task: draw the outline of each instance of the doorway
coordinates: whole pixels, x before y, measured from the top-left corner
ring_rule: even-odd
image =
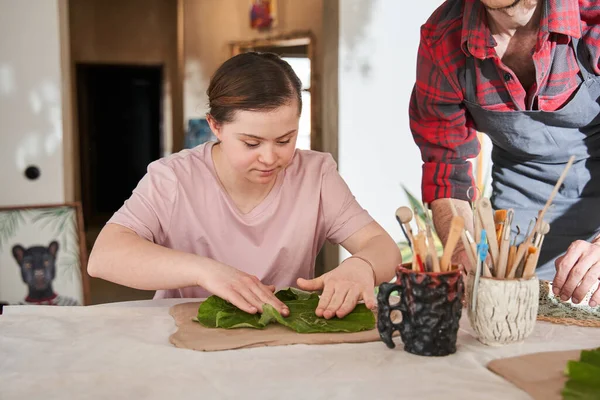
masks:
[[[163,66],[112,65],[100,64],[75,64],[78,124],[80,147],[80,185],[87,248],[91,249],[101,229],[111,217],[131,195],[133,190],[146,172],[148,164],[162,156],[162,100]],[[91,278],[90,282],[91,288],[92,304],[153,298],[153,292],[136,290],[98,279]]]
[[[161,154],[161,100],[162,66],[143,66],[78,64],[76,68],[79,123],[82,200],[85,226],[103,225],[123,204],[144,174],[149,163],[159,158]]]

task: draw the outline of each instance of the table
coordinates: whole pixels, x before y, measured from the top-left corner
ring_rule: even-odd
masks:
[[[539,322],[533,334],[523,343],[494,348],[482,345],[475,338],[464,312],[458,339],[457,354],[440,358],[420,357],[404,352],[399,337],[396,349],[390,350],[382,342],[312,346],[304,345],[259,348],[217,352],[201,352],[175,348],[167,339],[177,328],[167,310],[174,304],[198,299],[163,299],[80,307],[8,306],[0,317],[0,400],[37,398],[44,399],[236,399],[240,398],[279,399],[435,399],[528,399],[526,394],[484,367],[492,359],[543,351],[578,349],[600,345],[600,331],[596,328],[570,327]]]

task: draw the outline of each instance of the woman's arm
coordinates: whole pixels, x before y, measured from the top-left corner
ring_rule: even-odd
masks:
[[[211,259],[167,248],[145,240],[129,229],[117,224],[107,224],[100,233],[95,243],[88,262],[88,272],[91,276],[100,278],[124,285],[145,290],[173,289],[196,286],[200,286],[235,305],[246,312],[255,313],[262,310],[262,304],[269,303],[284,315],[289,313],[286,306],[273,295],[274,288],[263,285],[258,278]]]
[[[298,279],[298,286],[305,290],[323,290],[316,312],[317,316],[323,316],[328,319],[335,316],[342,318],[353,310],[358,302],[362,299],[367,307],[371,309],[375,307],[374,287],[376,283],[392,280],[397,265],[401,263],[401,255],[398,246],[384,229],[377,223],[373,221],[353,234],[340,244],[353,255],[341,263],[337,268],[321,276],[311,280]]]
[[[402,262],[401,254],[398,246],[387,232],[376,222],[372,222],[352,235],[340,244],[354,257],[360,257],[364,263],[370,263],[374,273],[375,283],[377,285],[383,282],[389,282],[395,275],[396,266]]]

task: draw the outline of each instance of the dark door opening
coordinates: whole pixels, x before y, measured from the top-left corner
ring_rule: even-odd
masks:
[[[95,64],[77,64],[76,69],[79,130],[82,203],[86,227],[102,226],[131,194],[133,190],[146,171],[147,165],[161,156],[161,105],[162,67],[158,66],[103,65]]]

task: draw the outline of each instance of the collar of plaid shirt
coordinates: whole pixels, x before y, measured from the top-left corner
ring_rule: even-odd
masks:
[[[496,54],[494,49],[497,43],[492,36],[487,23],[487,16],[485,8],[480,0],[464,0],[463,20],[461,34],[461,42],[462,48],[466,55],[472,55],[477,58],[482,59],[492,57]],[[550,32],[563,34],[572,37],[581,38],[580,17],[580,13],[578,0],[539,0],[544,2],[542,15],[540,23],[540,30],[541,40],[537,43],[542,43],[547,39]]]

